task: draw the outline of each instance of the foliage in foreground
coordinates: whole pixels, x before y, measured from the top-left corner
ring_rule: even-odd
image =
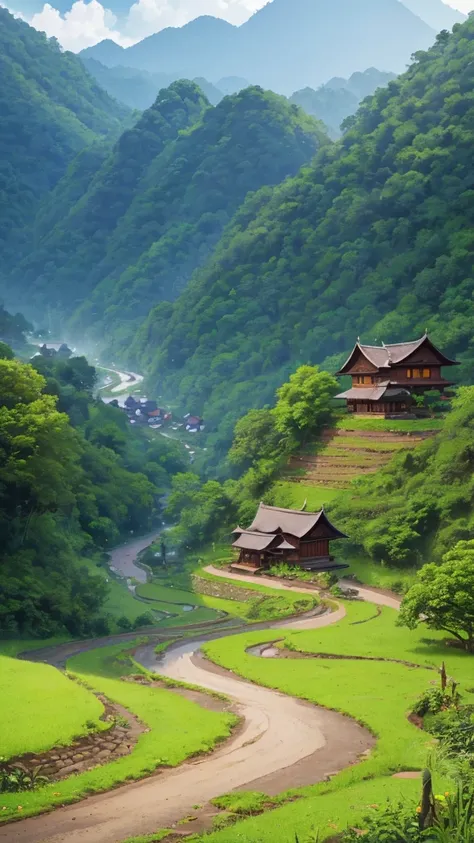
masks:
[[[402,601],[399,618],[399,623],[413,629],[423,623],[429,628],[446,631],[460,641],[467,651],[474,652],[474,540],[458,542],[453,550],[444,555],[441,565],[429,564],[423,566],[418,575],[418,580],[410,589]]]

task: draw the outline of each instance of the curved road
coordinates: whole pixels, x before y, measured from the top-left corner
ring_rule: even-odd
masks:
[[[228,695],[244,722],[229,741],[208,756],[184,763],[179,768],[159,773],[150,778],[83,801],[48,814],[0,827],[0,841],[6,843],[114,843],[133,835],[149,833],[172,824],[192,812],[193,804],[202,804],[214,797],[234,789],[261,789],[270,793],[277,793],[289,787],[315,782],[357,760],[359,756],[373,745],[374,740],[368,732],[349,718],[244,681],[209,663],[198,654],[203,639],[176,644],[159,661],[150,644],[137,649],[137,659],[146,666],[172,678],[183,680]],[[282,621],[268,627],[314,628],[336,622],[344,616],[345,610],[341,607],[334,613],[297,621]],[[368,592],[372,602],[386,604],[387,596]],[[308,590],[290,586],[291,590]]]

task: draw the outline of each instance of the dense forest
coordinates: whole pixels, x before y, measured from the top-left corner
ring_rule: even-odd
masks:
[[[63,53],[58,43],[33,29],[21,20],[14,18],[5,8],[0,8],[0,112],[2,116],[0,128],[0,254],[3,260],[0,272],[4,271],[5,252],[9,240],[31,217],[38,202],[59,180],[74,156],[97,138],[109,135],[118,136],[128,114],[128,109],[112,100],[96,83],[86,71],[80,59],[70,53]]]
[[[351,537],[352,549],[363,550],[374,561],[396,566],[418,566],[428,560],[439,563],[444,555],[459,541],[472,538],[473,532],[474,486],[473,482],[474,460],[474,387],[461,387],[440,433],[412,451],[401,453],[375,475],[355,481],[348,495],[341,495],[331,507],[331,514]]]
[[[30,365],[14,360],[7,346],[0,346],[0,438],[2,445],[0,465],[0,567],[2,587],[0,591],[0,636],[5,637],[26,636],[41,637],[67,632],[76,635],[107,632],[107,620],[101,610],[108,591],[104,579],[93,576],[80,560],[100,561],[105,551],[131,532],[147,530],[160,511],[163,495],[170,487],[170,476],[183,468],[181,452],[172,442],[164,439],[148,441],[133,431],[122,412],[93,398],[96,376],[95,371],[83,357],[64,360],[36,357]]]
[[[321,125],[284,98],[253,87],[225,99],[213,109],[195,83],[180,81],[161,91],[154,105],[145,112],[133,128],[125,132],[82,194],[72,207],[51,227],[49,210],[46,221],[38,213],[32,253],[19,262],[10,279],[28,306],[55,303],[59,314],[74,315],[70,328],[78,338],[96,322],[98,335],[105,328],[109,337],[127,347],[134,322],[139,322],[160,299],[175,298],[190,278],[194,269],[205,262],[230,219],[249,193],[267,184],[275,185],[310,160],[318,147],[330,142]],[[81,171],[73,165],[55,192],[73,197]]]
[[[431,51],[418,53],[409,71],[365,101],[337,144],[322,147],[315,160],[293,179],[251,195],[237,213],[207,265],[197,273],[175,305],[163,304],[153,310],[139,333],[133,351],[136,359],[151,367],[151,384],[204,413],[222,454],[230,443],[235,419],[249,408],[270,403],[275,388],[302,362],[319,362],[334,370],[359,334],[366,342],[410,339],[429,331],[435,343],[462,362],[457,376],[466,383],[473,379],[474,312],[472,302],[474,262],[472,148],[474,125],[474,18],[440,35]]]

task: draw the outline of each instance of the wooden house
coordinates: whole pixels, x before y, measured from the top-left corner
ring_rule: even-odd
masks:
[[[363,345],[358,341],[346,362],[337,375],[349,375],[352,379],[352,387],[335,397],[346,400],[348,412],[364,414],[393,415],[409,413],[414,404],[413,395],[420,395],[429,390],[438,390],[442,392],[453,383],[443,377],[441,368],[458,365],[456,361],[449,360],[430,340],[426,334],[418,340],[395,344],[376,346]]]
[[[254,520],[248,529],[237,528],[233,532],[236,538],[232,546],[239,550],[239,561],[234,567],[240,567],[255,572],[281,562],[307,570],[318,570],[325,571],[348,566],[336,564],[330,552],[330,541],[347,537],[332,525],[323,510],[316,513],[273,507],[261,503]]]

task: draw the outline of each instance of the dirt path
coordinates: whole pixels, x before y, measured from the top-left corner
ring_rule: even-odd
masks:
[[[45,815],[0,827],[0,843],[115,843],[133,835],[145,834],[173,824],[183,817],[191,814],[194,806],[233,789],[261,789],[273,795],[287,788],[316,782],[356,761],[359,756],[373,745],[374,739],[368,732],[351,719],[242,680],[208,662],[199,655],[202,639],[175,644],[158,663],[151,644],[145,645],[137,651],[137,659],[150,668],[171,677],[224,693],[232,699],[244,724],[228,742],[209,756],[183,764],[178,768],[88,799]],[[337,622],[346,614],[341,605],[335,612],[299,620],[285,620],[267,626],[271,628],[317,628]],[[136,555],[154,536],[148,536],[115,551],[114,566],[128,575],[138,576],[133,561]],[[394,598],[361,588],[361,596],[380,605],[394,605]],[[272,588],[308,593],[308,589],[272,582]],[[231,579],[255,581],[251,578],[230,575]],[[209,572],[222,576],[229,576],[210,567]],[[87,648],[97,644],[92,640]]]
[[[122,546],[115,548],[111,553],[111,568],[116,570],[125,577],[133,577],[142,583],[147,583],[147,577],[146,572],[134,563],[138,554],[152,543],[161,534],[162,530],[156,530],[146,536],[143,536],[133,540]]]
[[[136,655],[138,660],[165,675],[196,684],[207,689],[224,693],[234,701],[244,724],[237,734],[210,756],[183,764],[178,768],[44,815],[0,828],[0,842],[5,843],[92,843],[115,843],[129,836],[148,833],[171,824],[192,812],[193,804],[201,804],[218,795],[234,789],[262,789],[272,794],[290,787],[316,782],[356,761],[375,742],[371,734],[349,718],[241,680],[209,663],[197,654],[202,641],[181,643],[170,649],[159,663],[151,645],[141,646]],[[337,621],[345,613],[341,610],[332,614],[308,619],[304,622],[313,628]],[[293,627],[296,622],[286,621],[286,625]]]
[[[242,582],[246,582],[255,584],[260,583],[273,589],[290,591],[307,594],[312,592],[310,588],[285,583],[278,581],[271,577],[259,576],[260,577],[242,575],[228,572],[210,565],[203,570],[213,575]],[[358,586],[352,582],[341,580],[340,584],[345,587],[357,588],[360,597],[365,601],[396,609],[400,608],[401,600],[398,596],[388,591],[381,590]]]

